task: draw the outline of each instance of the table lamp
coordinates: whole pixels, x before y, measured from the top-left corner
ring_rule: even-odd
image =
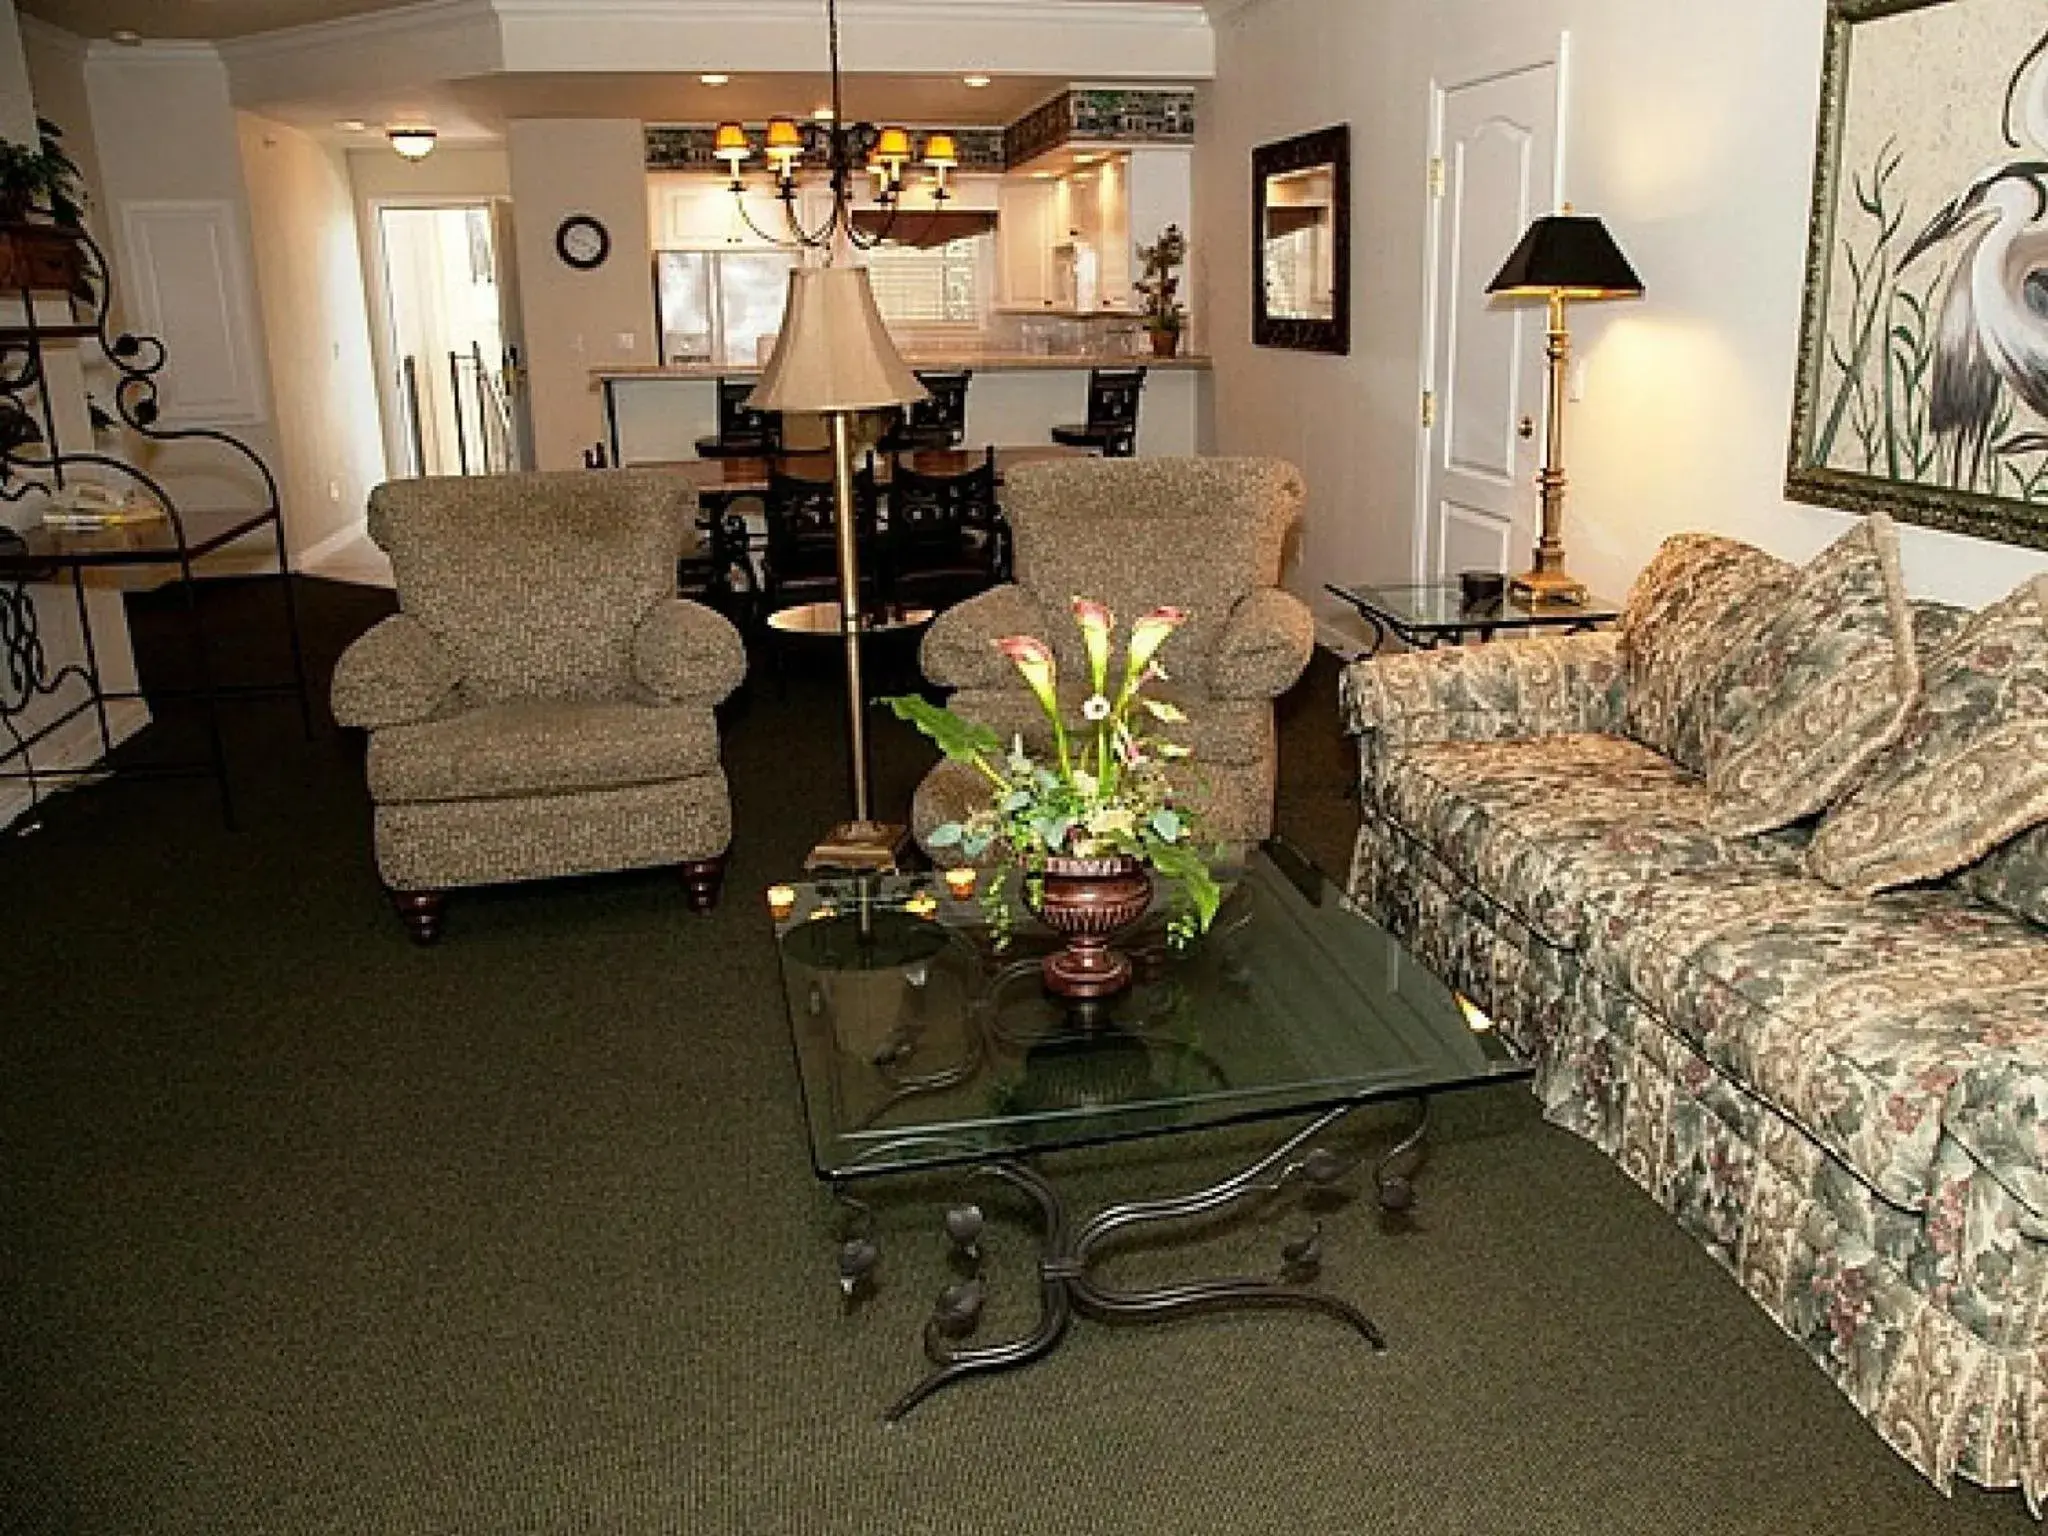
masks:
[[[1572,213],[1568,204],[1564,212],[1537,217],[1486,292],[1509,298],[1544,298],[1548,304],[1548,424],[1543,465],[1538,478],[1541,501],[1541,526],[1532,569],[1511,580],[1511,593],[1532,603],[1582,604],[1587,598],[1586,586],[1565,572],[1561,530],[1567,481],[1563,466],[1564,424],[1570,342],[1566,317],[1566,302],[1642,297],[1644,286],[1599,219]]]
[[[863,623],[856,525],[851,417],[854,413],[925,400],[926,391],[900,357],[876,307],[865,268],[828,266],[791,270],[785,313],[775,348],[747,404],[758,411],[819,413],[827,422],[832,453],[840,618],[844,647],[854,817],[831,828],[807,858],[806,869],[893,870],[905,833],[903,826],[876,822],[872,816],[861,648]]]

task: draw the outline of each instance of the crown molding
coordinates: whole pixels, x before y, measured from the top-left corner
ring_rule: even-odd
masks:
[[[908,21],[954,25],[979,21],[1093,27],[1142,25],[1205,29],[1209,19],[1200,0],[957,0],[864,0],[855,22]],[[556,18],[577,20],[630,19],[703,23],[749,21],[820,23],[823,18],[819,0],[488,0],[491,10],[505,19]]]
[[[1265,5],[1268,0],[1205,0],[1205,7],[1209,21],[1213,24],[1235,19]]]
[[[197,63],[221,64],[221,49],[212,41],[195,39],[146,39],[136,44],[120,44],[108,39],[93,39],[86,43],[85,56],[88,62],[150,67],[187,66]]]
[[[18,13],[20,32],[25,42],[30,41],[76,61],[83,61],[89,52],[89,40],[68,30],[26,13]]]
[[[423,0],[416,4],[351,16],[315,21],[224,40],[217,47],[230,63],[263,61],[304,50],[368,43],[384,44],[481,24],[495,36],[498,22],[492,0]],[[574,0],[562,0],[562,10],[575,9]]]

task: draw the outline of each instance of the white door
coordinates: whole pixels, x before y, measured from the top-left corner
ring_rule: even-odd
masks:
[[[510,469],[530,468],[535,462],[527,381],[528,369],[524,338],[522,299],[518,276],[512,202],[501,198],[491,203],[492,252],[497,284],[501,354],[499,361],[500,389],[509,411],[511,434]]]
[[[1537,518],[1536,480],[1542,448],[1545,326],[1542,305],[1490,301],[1485,291],[1533,218],[1559,207],[1559,66],[1550,61],[1434,89],[1431,248],[1431,320],[1425,362],[1425,451],[1417,534],[1417,580],[1432,581],[1471,568],[1515,573],[1529,566]]]

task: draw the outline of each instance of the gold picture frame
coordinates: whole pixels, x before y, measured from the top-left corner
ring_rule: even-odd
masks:
[[[2048,549],[2048,34],[2038,0],[1829,0],[1802,324],[1786,491],[1795,500],[1867,512],[2023,546]]]

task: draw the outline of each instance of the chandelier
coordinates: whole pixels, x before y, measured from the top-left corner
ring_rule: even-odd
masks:
[[[905,127],[844,122],[836,0],[827,0],[831,90],[830,119],[803,121],[778,115],[767,123],[760,149],[773,175],[772,191],[783,207],[786,236],[760,230],[746,210],[744,167],[757,148],[742,124],[731,120],[716,127],[713,154],[730,168],[730,187],[743,222],[761,239],[783,246],[831,249],[842,239],[858,249],[869,249],[890,238],[902,206],[908,167],[917,162],[934,172],[932,220],[948,200],[947,176],[959,161],[953,136],[937,131],[926,136],[919,156]],[[813,168],[823,170],[831,196],[830,210],[816,227],[806,226],[799,208],[802,175]],[[854,216],[855,188],[863,175],[873,178],[873,202],[885,212],[880,226],[869,231],[858,228]]]

